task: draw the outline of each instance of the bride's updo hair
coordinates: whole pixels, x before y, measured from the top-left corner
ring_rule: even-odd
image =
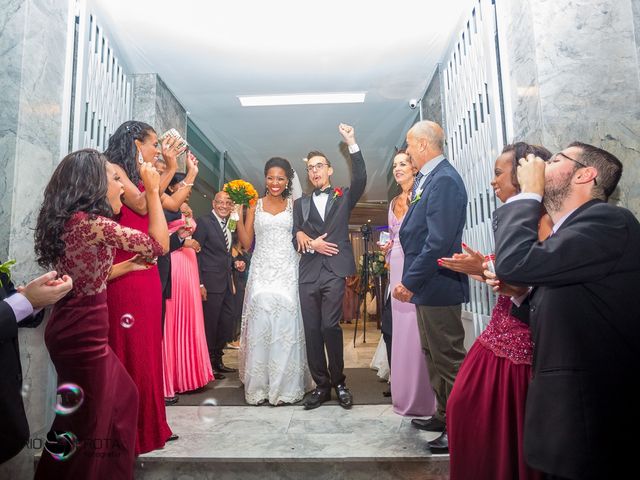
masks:
[[[277,167],[281,168],[285,171],[287,179],[288,179],[286,187],[281,196],[286,199],[291,195],[292,183],[294,175],[294,171],[291,166],[289,162],[285,158],[279,157],[271,157],[266,163],[264,169],[264,174],[266,178],[267,174],[270,168]],[[265,196],[268,191],[265,187]]]

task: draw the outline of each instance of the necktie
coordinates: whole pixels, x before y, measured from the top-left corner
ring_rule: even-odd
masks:
[[[228,230],[226,224],[227,226],[227,218],[225,218],[221,220],[221,222],[223,233],[225,237],[225,241],[227,250],[228,252],[230,249],[230,238]]]
[[[314,195],[319,195],[323,193],[328,194],[330,193],[331,189],[331,187],[328,187],[324,189],[320,189],[318,188],[314,189]]]
[[[416,193],[420,184],[420,182],[423,176],[422,172],[418,172],[415,178],[413,187],[412,192],[411,198],[414,199],[416,195]]]

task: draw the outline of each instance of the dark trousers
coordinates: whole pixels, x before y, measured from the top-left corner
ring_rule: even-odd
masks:
[[[418,324],[422,348],[425,355],[430,379],[437,401],[437,410],[434,416],[439,420],[446,421],[446,404],[460,366],[466,354],[464,347],[464,329],[461,319],[461,305],[449,306],[430,306],[416,305]]]
[[[300,300],[304,326],[307,356],[310,370],[313,379],[319,389],[327,391],[336,386],[345,383],[343,349],[343,334],[340,324],[345,286],[345,279],[322,267],[319,277],[314,283],[300,283],[299,288]]]
[[[389,368],[391,371],[392,355],[392,334],[393,326],[391,302],[391,297],[389,294],[382,303],[382,311],[381,315],[382,319],[381,324],[381,330],[383,339],[385,343],[386,350],[388,359]]]
[[[233,331],[234,296],[228,289],[223,292],[217,293],[207,292],[207,300],[202,302],[203,308],[205,327],[205,331],[210,358],[213,366],[218,365],[222,363],[223,349],[226,343],[232,339]]]

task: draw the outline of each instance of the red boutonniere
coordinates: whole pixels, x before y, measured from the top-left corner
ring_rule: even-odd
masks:
[[[339,198],[343,196],[343,192],[342,188],[338,187],[337,186],[334,190],[333,200],[334,199]]]

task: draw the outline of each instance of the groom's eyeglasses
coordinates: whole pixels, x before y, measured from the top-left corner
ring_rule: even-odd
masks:
[[[327,163],[321,163],[323,162],[307,166],[307,168],[306,168],[308,172],[317,171],[315,170],[319,171],[322,170],[325,166],[329,166],[328,165]]]

